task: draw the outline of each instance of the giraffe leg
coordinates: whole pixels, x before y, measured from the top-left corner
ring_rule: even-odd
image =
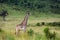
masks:
[[[24,32],[26,32],[26,27],[24,27]]]
[[[19,29],[16,28],[15,33],[17,35],[19,35]]]

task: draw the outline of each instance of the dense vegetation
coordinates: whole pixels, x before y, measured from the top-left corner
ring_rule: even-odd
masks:
[[[10,5],[16,5],[24,8],[28,8],[33,10],[37,10],[41,12],[48,13],[53,13],[60,14],[60,0],[0,0],[0,3],[8,3]]]

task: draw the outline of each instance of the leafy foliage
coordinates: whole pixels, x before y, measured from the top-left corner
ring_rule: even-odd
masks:
[[[28,29],[28,33],[31,37],[32,36],[34,32],[31,28],[29,31]]]
[[[0,27],[0,33],[4,32]]]
[[[40,26],[40,23],[35,24],[38,26]]]
[[[58,14],[56,13],[60,14],[60,4],[59,6],[60,2],[59,0],[0,0],[0,3],[6,3],[10,4],[19,5],[25,8],[35,9],[39,9],[39,11],[44,12],[48,12],[54,13]]]
[[[40,23],[43,25],[45,25],[45,22]]]
[[[45,28],[44,31],[44,32],[46,36],[47,40],[51,40],[51,39],[55,40],[56,36],[56,33],[55,32],[51,33],[49,30],[49,28]]]
[[[47,25],[52,26],[60,26],[60,22],[54,22],[50,23],[47,23]]]

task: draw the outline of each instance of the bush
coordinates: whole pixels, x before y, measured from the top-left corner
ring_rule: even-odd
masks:
[[[56,25],[59,26],[60,26],[60,22],[56,22]]]
[[[47,25],[52,26],[52,23],[47,23]]]
[[[44,31],[45,35],[47,39],[47,40],[51,40],[51,39],[55,40],[56,34],[55,32],[51,33],[49,30],[49,28],[45,28]]]
[[[2,29],[0,27],[0,32],[2,32]]]
[[[49,28],[45,28],[44,31],[44,33],[49,33]]]
[[[47,23],[47,25],[52,26],[60,26],[60,22],[54,22],[50,23]]]
[[[28,33],[31,37],[32,36],[34,32],[31,28],[29,31],[28,29]]]
[[[45,22],[40,23],[43,25],[45,25]]]
[[[37,23],[36,26],[40,26],[40,23]]]
[[[4,32],[3,31],[0,27],[0,32]]]
[[[44,31],[45,35],[47,39],[48,40],[49,40],[50,36],[49,37],[50,31],[49,33],[49,28],[45,28]]]

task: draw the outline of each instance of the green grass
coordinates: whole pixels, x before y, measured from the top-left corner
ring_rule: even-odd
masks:
[[[36,33],[35,40],[41,40],[41,35],[38,33]]]

